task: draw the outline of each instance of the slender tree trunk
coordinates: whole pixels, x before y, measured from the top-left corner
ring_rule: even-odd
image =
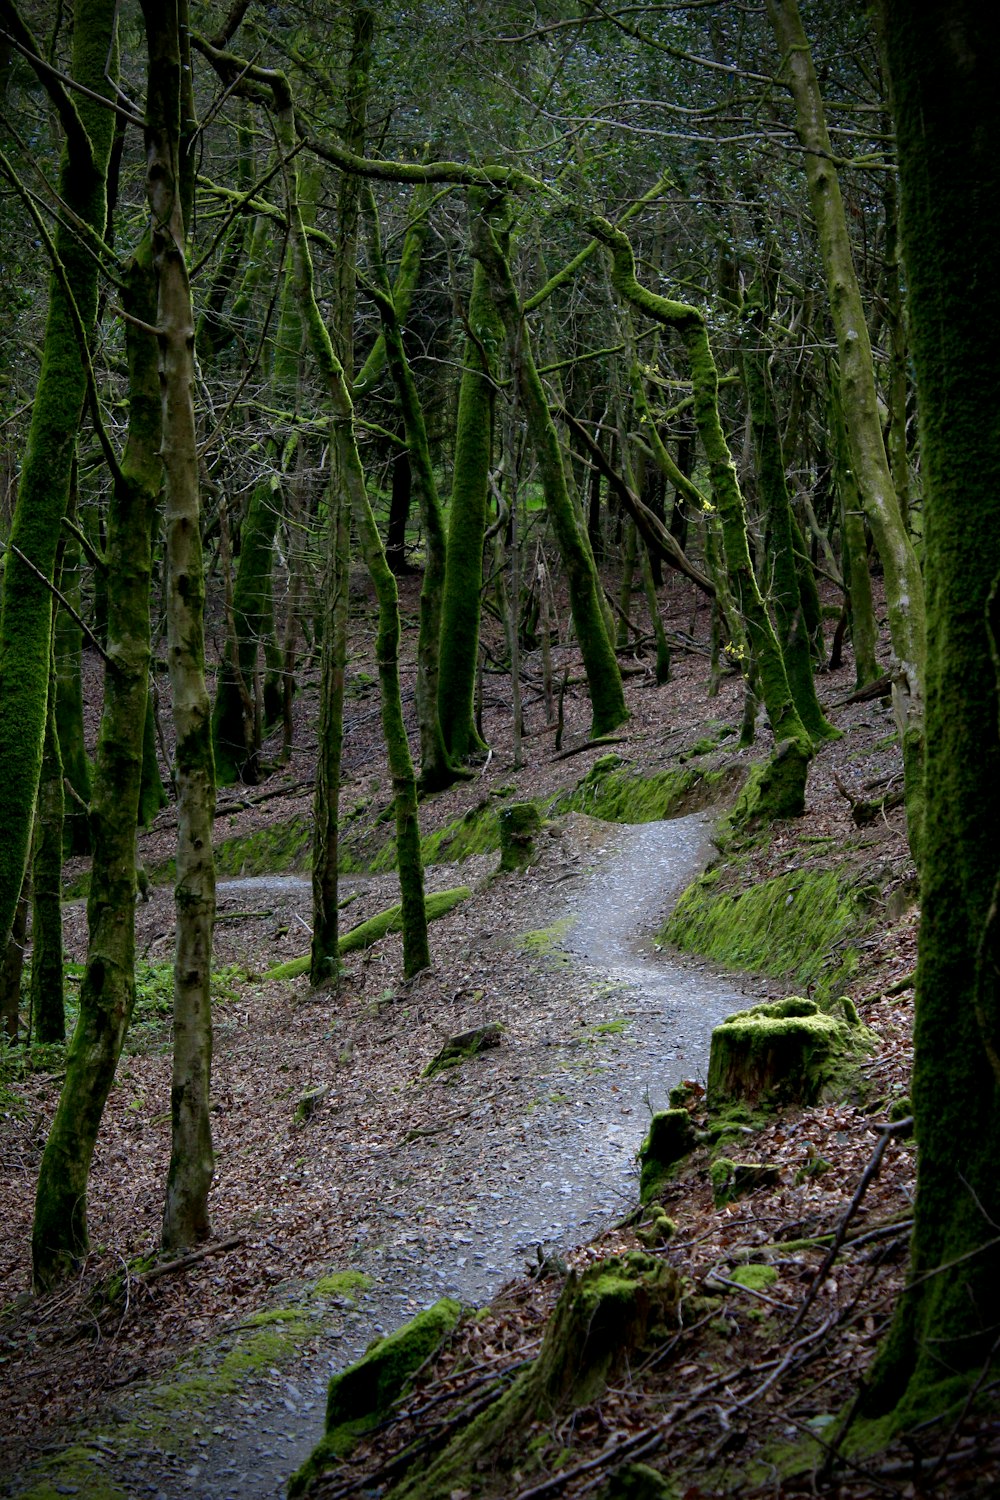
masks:
[[[529,333],[501,240],[486,214],[475,212],[473,218],[473,252],[488,278],[491,295],[507,330],[528,432],[535,452],[550,522],[558,543],[567,579],[573,621],[584,662],[591,699],[593,737],[607,734],[628,718],[620,673],[605,623],[594,559],[568,489],[559,440],[533,356]]]
[[[22,892],[16,908],[10,936],[0,962],[0,1021],[5,1039],[10,1044],[16,1044],[19,1039],[19,1020],[21,985],[24,964],[29,896],[26,888]]]
[[[312,261],[297,198],[297,163],[289,171],[289,209],[295,282],[309,345],[328,393],[331,412],[332,441],[363,555],[374,585],[380,611],[376,650],[381,689],[382,719],[393,789],[402,915],[404,973],[409,976],[430,965],[415,777],[403,716],[398,665],[399,617],[396,584],[387,562],[367,493],[354,432],[354,411],[348,383],[316,300]],[[290,153],[295,141],[292,99],[283,76],[275,72],[268,75],[275,98],[277,134],[281,148]]]
[[[77,1025],[67,1052],[66,1077],[40,1166],[32,1244],[34,1283],[42,1291],[61,1279],[88,1247],[87,1193],[90,1164],[102,1115],[134,1004],[134,911],[136,892],[135,835],[148,715],[151,537],[162,473],[160,403],[156,341],[146,330],[156,319],[156,290],[148,235],[125,271],[124,308],[136,321],[126,323],[125,333],[129,375],[129,432],[118,481],[113,491],[108,516],[107,565],[116,582],[108,597],[108,649],[117,666],[106,673],[102,721],[94,768],[91,809],[94,855],[87,907],[88,944]]]
[[[408,470],[417,493],[426,551],[420,602],[420,618],[418,638],[416,694],[421,746],[421,786],[424,791],[442,790],[465,773],[458,770],[447,753],[438,710],[440,678],[441,624],[446,563],[445,525],[422,407],[404,346],[394,296],[382,258],[378,220],[373,194],[366,192],[366,210],[371,224],[370,253],[375,275],[374,295],[382,321],[382,339],[406,436]]]
[[[44,738],[51,640],[52,598],[45,580],[52,580],[61,521],[68,503],[73,456],[86,390],[86,374],[78,334],[91,338],[97,310],[97,264],[89,247],[60,216],[55,229],[55,248],[65,275],[52,275],[42,357],[3,576],[3,602],[0,617],[0,906],[0,943],[8,936],[27,864]],[[115,61],[115,0],[75,0],[71,73],[91,94],[71,94],[44,73],[41,80],[55,95],[66,134],[60,169],[59,194],[70,211],[101,236],[106,219],[106,175],[114,128],[112,112],[98,100],[111,98],[112,86],[106,74],[109,60]],[[32,38],[27,36],[29,52],[40,54]]]
[[[153,254],[158,283],[157,315],[165,482],[165,536],[168,656],[176,746],[178,817],[175,901],[174,1052],[171,1094],[172,1140],[162,1233],[165,1248],[178,1248],[208,1236],[208,1199],[214,1168],[209,1106],[212,1042],[210,985],[215,894],[212,836],[215,790],[204,646],[204,581],[200,526],[200,491],[193,393],[194,326],[185,250],[185,209],[190,189],[190,65],[186,0],[143,1],[149,61],[146,132],[147,194],[152,215]]]
[[[65,1040],[65,1019],[61,888],[63,859],[64,809],[63,771],[56,718],[56,671],[53,657],[36,815],[34,849],[31,869],[32,899],[32,930],[31,1005],[35,1040],[46,1043]]]
[[[590,230],[607,244],[613,255],[612,283],[620,296],[663,325],[677,330],[687,350],[694,389],[694,412],[711,475],[712,490],[719,516],[727,571],[738,600],[775,743],[775,751],[764,779],[759,785],[760,799],[754,811],[756,816],[785,817],[801,814],[813,746],[790,691],[781,650],[757,584],[749,552],[744,503],[718,411],[718,376],[703,316],[697,309],[656,295],[637,283],[633,252],[627,237],[604,220],[592,219]]]
[[[837,173],[826,124],[822,97],[796,0],[767,0],[767,10],[782,56],[783,75],[792,94],[812,210],[817,226],[839,354],[841,398],[852,470],[884,569],[891,640],[896,659],[893,687],[894,708],[904,756],[907,819],[911,848],[919,858],[923,800],[923,675],[926,650],[923,583],[918,562],[903,519],[885,451],[877,402],[871,348]]]
[[[767,561],[771,575],[771,600],[790,690],[801,720],[815,741],[837,737],[839,732],[825,719],[816,694],[810,639],[794,554],[796,533],[787,490],[783,452],[764,345],[766,313],[751,291],[743,315],[742,358],[759,484],[766,511]]]
[[[503,338],[503,327],[490,294],[487,275],[477,259],[473,269],[473,281],[468,310],[469,333],[460,388],[451,493],[448,514],[447,562],[443,589],[439,689],[439,717],[448,755],[456,762],[486,750],[474,724],[474,700],[479,637],[482,566],[489,470],[492,458],[494,410],[493,364]],[[473,202],[473,219],[480,212]]]

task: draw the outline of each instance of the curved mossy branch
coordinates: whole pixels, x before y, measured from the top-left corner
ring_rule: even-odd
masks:
[[[483,266],[475,261],[467,321],[468,333],[459,397],[448,520],[447,554],[442,604],[438,712],[448,756],[458,761],[487,749],[475,726],[474,703],[480,622],[482,565],[489,473],[492,456],[495,400],[494,364],[503,340],[503,325],[493,301]]]
[[[703,315],[696,308],[652,293],[637,282],[633,250],[626,236],[602,219],[589,222],[612,253],[612,284],[622,298],[665,327],[676,328],[687,350],[694,390],[694,416],[709,467],[713,497],[720,519],[727,571],[738,600],[776,747],[775,766],[782,765],[774,805],[758,809],[779,816],[802,811],[806,774],[813,751],[812,739],[802,722],[790,690],[781,650],[757,583],[748,547],[744,502],[718,411],[718,376]]]
[[[42,1159],[37,1190],[32,1249],[35,1288],[45,1290],[62,1277],[88,1248],[87,1191],[90,1164],[97,1133],[134,1003],[135,834],[146,725],[150,725],[147,691],[150,654],[149,602],[152,529],[162,477],[160,399],[156,341],[142,328],[156,323],[156,293],[148,236],[126,271],[124,307],[138,321],[125,323],[130,425],[121,465],[122,481],[113,488],[108,514],[107,563],[116,583],[108,594],[107,648],[118,669],[106,674],[103,712],[94,768],[90,816],[94,853],[87,907],[88,945],[77,1026],[67,1053],[66,1077]]]
[[[368,497],[354,430],[354,410],[347,381],[316,299],[312,260],[297,197],[297,167],[289,175],[289,208],[295,286],[310,349],[324,383],[331,408],[331,437],[363,554],[375,588],[380,613],[376,647],[382,701],[382,721],[393,788],[403,927],[404,970],[408,977],[430,964],[415,780],[403,716],[398,667],[399,617],[396,584],[386,559]],[[279,144],[287,151],[293,142],[294,127],[290,97],[282,104],[279,95],[276,122]]]
[[[782,57],[781,74],[791,93],[812,211],[816,223],[838,349],[841,399],[851,466],[884,570],[886,606],[894,655],[893,704],[904,756],[908,832],[913,853],[918,858],[922,823],[922,751],[926,646],[924,589],[919,563],[903,518],[886,454],[876,393],[871,345],[834,156],[831,149],[821,92],[796,0],[767,0],[767,11]]]
[[[400,326],[405,324],[419,280],[423,253],[429,223],[430,195],[426,188],[417,188],[409,215],[400,258],[392,285],[392,299],[395,316]],[[374,386],[386,363],[386,349],[384,333],[380,333],[352,384],[352,394],[355,402]],[[369,185],[363,200],[367,203],[375,204]]]
[[[478,266],[483,266],[492,298],[507,333],[528,431],[534,449],[550,524],[555,534],[566,573],[572,615],[588,681],[592,710],[592,737],[607,734],[628,718],[620,671],[604,620],[598,579],[591,551],[585,540],[567,484],[559,440],[532,351],[531,340],[503,244],[486,209],[477,209],[472,216],[472,248]]]
[[[438,713],[439,661],[443,591],[446,562],[446,540],[443,512],[437,488],[422,406],[403,343],[395,294],[391,288],[382,256],[377,211],[370,187],[365,194],[365,211],[370,224],[369,249],[377,283],[369,289],[378,308],[382,324],[381,338],[404,425],[413,482],[417,494],[427,553],[421,590],[417,659],[416,699],[421,740],[421,787],[427,791],[442,790],[461,775],[448,757]]]
[[[92,336],[97,309],[97,263],[75,234],[59,220],[53,244],[62,274],[52,273],[40,371],[20,478],[3,581],[3,604],[0,619],[0,826],[5,831],[0,852],[0,941],[5,944],[19,896],[30,843],[32,818],[40,771],[46,711],[52,605],[50,591],[60,524],[68,502],[73,455],[87,388],[85,363],[77,335],[76,318],[88,341]],[[81,127],[68,135],[60,166],[59,193],[75,216],[103,235],[106,219],[106,170],[113,140],[114,116],[85,94],[71,111]],[[75,12],[72,76],[105,100],[113,95],[105,70],[113,49],[116,8],[113,0],[80,0]],[[17,13],[10,6],[5,12],[8,19]]]
[[[795,559],[795,538],[779,429],[764,342],[767,314],[752,289],[744,308],[741,331],[742,359],[759,483],[766,513],[767,559],[771,582],[770,595],[789,686],[802,722],[816,742],[839,734],[824,716],[816,694],[810,642]]]

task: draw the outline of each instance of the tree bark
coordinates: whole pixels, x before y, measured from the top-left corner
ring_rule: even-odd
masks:
[[[143,0],[149,63],[146,118],[147,196],[152,216],[152,249],[157,278],[157,331],[162,409],[162,449],[165,477],[165,528],[167,641],[176,747],[178,818],[175,897],[176,937],[174,968],[174,1051],[171,1093],[172,1142],[162,1230],[164,1248],[181,1248],[209,1235],[208,1197],[214,1169],[209,1103],[212,1045],[210,986],[215,893],[212,835],[215,788],[204,648],[204,581],[200,526],[200,490],[193,392],[194,324],[185,248],[190,184],[190,65],[186,0]]]
[[[86,390],[86,375],[78,332],[91,339],[97,311],[98,271],[91,250],[60,215],[56,227],[54,245],[65,276],[52,275],[42,357],[3,578],[3,602],[0,617],[0,828],[0,944],[7,941],[28,857],[44,737],[51,639],[52,597],[45,580],[52,581],[61,520],[68,504],[73,457]],[[106,215],[106,173],[113,137],[114,115],[98,101],[113,95],[106,69],[114,50],[116,5],[113,0],[78,0],[74,7],[72,76],[94,95],[70,93],[43,71],[40,79],[51,92],[65,132],[58,191],[67,208],[99,236],[104,234]],[[24,31],[23,23],[4,5],[5,24]],[[43,52],[28,34],[27,45],[33,53]]]
[[[997,829],[1000,824],[1000,703],[996,649],[1000,625],[1000,458],[995,415],[1000,376],[998,247],[1000,243],[1000,94],[996,79],[995,19],[974,0],[943,0],[935,4],[884,0],[888,60],[895,106],[904,255],[920,415],[928,603],[926,830],[921,869],[921,923],[917,972],[913,1106],[919,1154],[910,1281],[875,1376],[870,1408],[893,1408],[900,1426],[943,1409],[990,1359],[1000,1318],[1000,1177],[1000,946],[997,935]]]
[[[919,564],[903,519],[887,459],[877,403],[871,347],[836,168],[826,124],[822,97],[796,0],[767,0],[767,11],[781,52],[783,75],[792,94],[812,210],[817,227],[839,355],[841,400],[852,470],[884,569],[891,641],[896,659],[893,682],[894,709],[904,755],[908,833],[915,857],[919,857],[922,820],[924,665],[926,653],[924,591]]]

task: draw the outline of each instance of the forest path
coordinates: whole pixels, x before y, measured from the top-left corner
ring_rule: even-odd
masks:
[[[392,1332],[418,1308],[447,1293],[473,1306],[487,1301],[543,1247],[551,1252],[583,1242],[632,1207],[637,1191],[635,1156],[652,1110],[665,1108],[669,1089],[686,1076],[705,1077],[711,1029],[724,1015],[747,1003],[735,980],[655,949],[654,937],[673,899],[708,862],[710,817],[698,814],[676,820],[635,826],[597,825],[586,864],[567,876],[559,895],[564,909],[540,968],[565,995],[600,994],[609,1022],[590,1026],[585,1038],[556,1035],[530,1051],[512,1086],[491,1087],[489,1054],[459,1071],[469,1076],[455,1081],[473,1125],[414,1143],[391,1169],[406,1183],[406,1214],[379,1195],[359,1227],[353,1267],[371,1278],[370,1288],[338,1303],[292,1364],[262,1368],[195,1423],[174,1455],[143,1447],[141,1438],[118,1449],[107,1476],[130,1495],[166,1500],[189,1495],[209,1500],[266,1500],[283,1495],[285,1482],[321,1437],[328,1377],[358,1357],[376,1334]],[[280,882],[267,877],[220,883],[219,895],[266,892],[272,900]],[[211,1377],[224,1352],[209,1350],[193,1358],[186,1378]],[[123,1416],[142,1429],[144,1396],[138,1391],[123,1400]],[[297,877],[279,878],[287,898],[295,900]]]

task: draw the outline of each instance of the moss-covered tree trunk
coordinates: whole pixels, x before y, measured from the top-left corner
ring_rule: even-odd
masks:
[[[484,269],[492,299],[506,328],[528,433],[534,449],[549,519],[558,543],[566,575],[573,621],[584,663],[591,700],[593,736],[609,733],[628,718],[621,676],[604,618],[600,587],[593,556],[568,487],[559,440],[532,351],[530,335],[509,266],[502,234],[496,233],[495,216],[476,210],[472,219],[472,245],[477,264]]]
[[[32,916],[31,1008],[35,1040],[43,1043],[58,1042],[65,1039],[65,1017],[61,888],[62,879],[64,798],[63,773],[56,714],[56,671],[53,657],[36,813],[34,847],[31,868]]]
[[[185,245],[192,173],[191,76],[186,0],[164,4],[143,0],[148,56],[146,129],[147,195],[152,216],[152,246],[157,279],[157,315],[165,488],[165,530],[167,638],[176,750],[178,820],[175,888],[174,1047],[171,1093],[172,1142],[162,1229],[163,1246],[176,1249],[203,1238],[209,1233],[208,1198],[214,1167],[209,1107],[212,1042],[210,991],[215,882],[212,836],[215,788],[204,648],[204,578],[200,528],[200,495],[193,389],[194,324]]]
[[[82,664],[82,629],[68,609],[58,606],[55,610],[55,710],[62,770],[70,792],[69,805],[65,807],[64,838],[65,850],[68,855],[86,855],[91,849],[88,809],[91,792],[91,771],[84,740]],[[81,606],[80,570],[82,549],[76,536],[71,531],[62,537],[58,569],[60,592],[79,616]],[[71,489],[70,515],[75,510]]]
[[[782,74],[792,94],[812,210],[816,222],[838,348],[841,399],[852,469],[884,570],[891,640],[895,657],[893,702],[904,755],[907,820],[912,850],[919,855],[922,818],[924,663],[926,650],[924,592],[919,563],[902,516],[885,449],[877,401],[871,347],[837,172],[826,124],[822,96],[796,0],[767,0],[767,10],[782,57]]]
[[[1000,825],[1000,693],[998,685],[1000,542],[1000,450],[995,429],[1000,385],[1000,279],[996,272],[1000,238],[1000,91],[997,87],[994,16],[973,0],[944,0],[933,5],[884,0],[888,58],[895,109],[909,321],[919,400],[928,601],[926,828],[921,870],[921,923],[917,974],[913,1106],[919,1155],[910,1285],[897,1306],[892,1335],[877,1374],[872,1406],[895,1407],[902,1424],[941,1411],[951,1398],[962,1411],[961,1377],[988,1370],[1000,1320],[1000,1175],[1000,971],[997,829]]]
[[[709,466],[713,496],[719,517],[727,572],[738,603],[775,742],[775,753],[759,788],[760,798],[754,810],[758,815],[787,818],[803,811],[806,779],[813,750],[811,737],[803,724],[790,691],[782,653],[755,576],[748,545],[744,504],[734,465],[720,420],[718,405],[718,376],[703,315],[693,307],[656,295],[637,283],[633,251],[626,236],[602,219],[592,219],[588,226],[610,248],[613,258],[612,283],[619,296],[664,326],[676,328],[687,350],[694,389],[694,416]]]
[[[368,498],[354,431],[354,411],[348,382],[316,300],[313,266],[307,237],[297,200],[297,162],[289,171],[289,211],[295,283],[309,347],[327,391],[331,414],[331,437],[359,543],[377,594],[379,617],[376,652],[381,690],[382,722],[393,789],[402,917],[404,971],[409,976],[430,965],[415,777],[403,716],[398,664],[399,620],[397,591]],[[279,144],[289,153],[295,145],[294,115],[290,91],[282,74],[271,72],[266,75],[274,96]]]
[[[0,1026],[7,1043],[14,1044],[18,1042],[21,983],[23,975],[29,896],[26,888],[22,892],[16,907],[10,936],[0,959]]]
[[[468,333],[459,397],[448,521],[446,565],[442,599],[438,702],[441,727],[448,755],[458,761],[486,750],[475,724],[474,705],[479,639],[483,549],[486,526],[486,506],[494,427],[494,364],[503,340],[503,326],[492,298],[485,270],[476,260],[467,315]],[[472,194],[470,206],[474,218],[485,208]]]
[[[854,650],[856,686],[860,688],[880,676],[876,654],[878,632],[868,559],[865,524],[856,482],[849,454],[845,429],[838,394],[833,390],[830,401],[830,421],[834,443],[834,470],[840,506],[842,567],[848,602],[851,637]]]
[[[417,656],[416,697],[421,746],[420,763],[422,788],[427,791],[441,790],[455,781],[460,774],[447,754],[438,709],[440,667],[442,602],[446,563],[446,539],[443,512],[438,492],[423,409],[405,350],[395,300],[382,259],[378,220],[370,188],[366,194],[366,211],[371,222],[370,251],[376,278],[374,293],[382,323],[381,337],[406,435],[409,472],[418,497],[426,554],[421,592]]]
[[[742,326],[742,361],[757,467],[757,475],[766,515],[767,565],[770,575],[770,596],[789,687],[800,717],[815,742],[838,735],[823,713],[816,694],[808,626],[795,558],[796,529],[787,490],[781,439],[764,341],[766,314],[761,301],[750,296],[745,307]]]
[[[149,606],[152,526],[160,487],[160,398],[155,339],[146,331],[156,320],[156,288],[148,236],[127,268],[123,296],[125,309],[135,321],[126,324],[129,394],[129,434],[108,513],[107,564],[116,582],[108,597],[108,651],[117,666],[106,674],[103,712],[93,777],[91,815],[94,854],[87,907],[88,945],[76,1027],[67,1052],[66,1077],[42,1159],[37,1190],[32,1247],[34,1283],[43,1290],[61,1278],[88,1248],[87,1195],[89,1170],[98,1129],[134,1003],[135,833],[144,753],[150,649]]]
[[[70,298],[74,299],[79,328],[91,338],[97,310],[98,269],[92,252],[60,216],[53,241],[65,275],[52,275],[39,374],[4,570],[2,612],[0,616],[0,829],[0,943],[7,940],[27,863],[44,736],[51,639],[52,597],[46,583],[53,575],[60,524],[68,502],[73,457],[86,389],[86,375]],[[115,0],[77,0],[73,10],[72,74],[90,93],[71,93],[43,67],[39,77],[50,93],[64,131],[58,191],[71,212],[100,236],[105,230],[107,166],[114,132],[114,116],[100,101],[112,97],[108,61],[114,58]],[[20,32],[30,55],[45,56],[18,18],[4,21]]]

